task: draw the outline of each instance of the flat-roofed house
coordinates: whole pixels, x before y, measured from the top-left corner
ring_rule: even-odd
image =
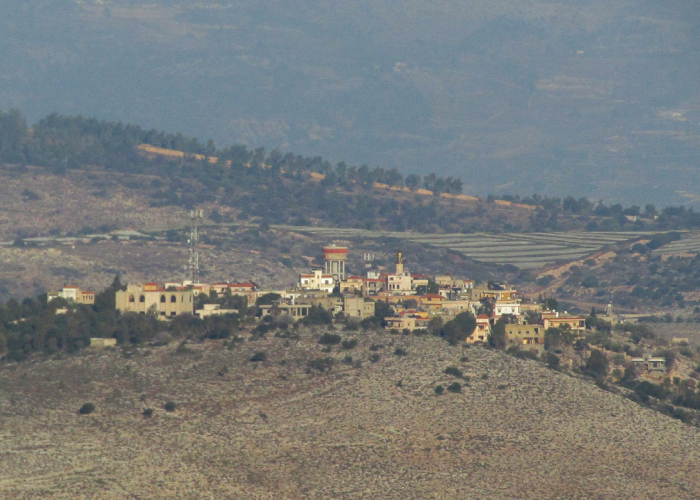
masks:
[[[193,290],[186,288],[175,290],[162,288],[156,283],[150,283],[143,285],[128,285],[126,291],[116,291],[116,309],[123,313],[128,312],[144,313],[152,312],[156,314],[159,319],[167,319],[182,314],[194,314],[194,294]]]
[[[545,329],[543,325],[512,324],[508,324],[506,327],[506,337],[508,342],[517,345],[544,345],[544,335]]]

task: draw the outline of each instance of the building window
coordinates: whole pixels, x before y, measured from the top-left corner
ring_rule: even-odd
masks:
[[[172,294],[170,302],[172,303],[176,303],[176,297],[177,296],[173,295]]]
[[[145,301],[145,296],[143,295],[141,295],[139,299],[139,302],[144,303]]]
[[[133,295],[130,295],[129,298],[129,302],[131,303],[135,302],[135,299]]]
[[[165,303],[166,302],[166,298],[165,295],[161,295],[160,300],[161,303]]]
[[[176,316],[177,313],[174,311],[169,314],[172,316]]]

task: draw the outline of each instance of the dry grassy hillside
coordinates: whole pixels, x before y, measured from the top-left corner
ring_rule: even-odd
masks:
[[[697,498],[700,493],[698,473],[700,436],[697,430],[604,391],[589,382],[493,351],[449,346],[439,339],[358,333],[358,348],[325,353],[316,341],[320,333],[302,332],[299,340],[275,338],[239,344],[229,350],[219,341],[189,346],[190,352],[177,353],[175,344],[127,353],[120,351],[85,352],[75,357],[0,367],[0,499],[62,498],[71,499],[329,498],[597,498]],[[457,380],[443,372],[450,365],[459,366],[470,379],[459,393],[435,394],[434,388]],[[310,359],[335,358],[334,368],[324,373],[307,366]],[[92,415],[79,415],[77,409],[87,401],[98,407]],[[266,351],[268,360],[256,364],[248,360],[257,351]],[[169,413],[162,409],[167,400],[177,402],[177,410]],[[153,418],[142,417],[144,408],[155,408]],[[342,363],[347,354],[363,365]],[[397,346],[409,352],[406,356],[394,355]],[[382,357],[374,363],[368,359],[377,352]],[[385,346],[370,352],[372,344]]]
[[[86,226],[97,228],[102,225],[115,225],[121,228],[132,228],[136,229],[155,224],[182,223],[186,215],[184,209],[172,207],[150,208],[147,193],[141,188],[149,186],[154,177],[143,175],[124,176],[100,172],[70,171],[64,176],[48,175],[40,169],[31,168],[25,173],[0,170],[0,240],[13,240],[20,232],[25,236],[46,236],[50,231],[75,232]]]

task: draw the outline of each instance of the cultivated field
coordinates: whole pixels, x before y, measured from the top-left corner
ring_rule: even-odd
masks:
[[[523,269],[535,269],[560,261],[568,261],[578,259],[599,251],[607,245],[628,241],[647,233],[619,232],[553,233],[511,233],[496,235],[484,233],[462,234],[458,233],[446,234],[421,234],[410,232],[377,231],[357,229],[286,226],[273,226],[277,228],[323,235],[330,238],[347,238],[354,237],[377,238],[387,237],[415,242],[455,251],[480,262],[498,264],[511,264]]]
[[[666,255],[677,256],[700,253],[700,234],[694,234],[680,240],[668,244],[654,250],[653,253],[657,255]]]
[[[497,499],[587,498],[605,499],[691,499],[700,496],[700,431],[599,389],[589,381],[547,370],[543,365],[479,348],[450,347],[443,340],[368,333],[343,335],[360,339],[357,349],[323,352],[316,333],[305,331],[299,339],[270,338],[226,348],[220,340],[193,345],[179,355],[174,345],[129,351],[84,352],[74,357],[0,367],[0,498],[13,500],[42,498],[63,499],[337,499],[482,498]],[[457,366],[466,374],[461,393],[435,394],[434,388],[458,380],[443,373],[447,366]],[[322,372],[308,366],[310,359],[335,359],[331,371]],[[94,402],[97,410],[89,416],[76,412],[84,402]],[[268,360],[257,364],[248,360],[257,351],[266,351]],[[168,400],[178,404],[174,413],[162,410]],[[153,418],[142,417],[144,408],[154,408]],[[409,352],[405,357],[393,354],[397,346]],[[341,361],[350,354],[352,365]]]

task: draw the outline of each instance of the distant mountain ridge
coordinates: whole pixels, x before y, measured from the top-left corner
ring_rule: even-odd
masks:
[[[32,121],[53,112],[91,116],[184,132],[186,136],[211,137],[220,145],[251,144],[357,164],[399,169],[404,175],[434,171],[440,176],[461,178],[468,194],[573,195],[624,203],[681,204],[700,199],[698,161],[700,157],[700,39],[696,3],[682,0],[659,3],[644,0],[530,3],[457,1],[362,1],[344,5],[326,0],[298,0],[284,3],[262,0],[185,2],[181,0],[130,1],[0,0],[2,34],[0,109],[22,108]]]

